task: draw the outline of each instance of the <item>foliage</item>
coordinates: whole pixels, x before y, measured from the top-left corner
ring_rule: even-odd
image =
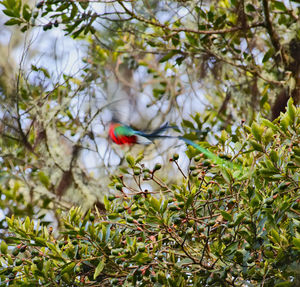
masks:
[[[300,173],[300,109],[295,107],[290,99],[287,109],[274,123],[260,116],[251,126],[243,125],[237,128],[235,133],[223,133],[217,148],[221,156],[225,157],[224,150],[232,150],[232,138],[237,154],[227,153],[228,157],[241,166],[242,173],[234,174],[229,170],[213,164],[191,147],[186,151],[191,163],[187,172],[181,169],[178,155],[174,154],[169,163],[180,170],[182,177],[181,184],[173,184],[160,176],[161,170],[167,167],[157,164],[151,169],[144,168],[142,156],[136,158],[128,154],[126,158],[128,166],[121,175],[113,177],[111,186],[115,186],[117,193],[109,195],[105,200],[106,213],[92,212],[82,213],[80,208],[73,208],[68,212],[61,214],[63,227],[58,236],[53,236],[53,228],[44,226],[29,219],[21,220],[13,216],[6,221],[14,235],[8,238],[9,246],[2,240],[1,247],[1,282],[16,286],[206,286],[293,286],[299,285],[300,231],[299,179]],[[155,188],[144,188],[149,181],[155,183]]]
[[[132,78],[129,74],[147,67],[147,74],[142,85],[146,86],[146,79],[151,80],[154,99],[152,104],[159,102],[163,98],[171,99],[190,93],[195,96],[199,81],[202,89],[206,89],[210,103],[226,119],[242,117],[253,119],[253,111],[260,111],[266,115],[270,114],[271,104],[274,119],[283,111],[288,98],[292,96],[295,102],[299,101],[299,51],[299,8],[296,1],[239,1],[235,0],[209,1],[136,1],[132,2],[117,0],[95,3],[87,1],[59,1],[55,0],[39,1],[34,8],[19,0],[6,0],[1,1],[5,8],[4,13],[10,17],[5,25],[19,25],[22,31],[36,27],[42,27],[44,31],[59,27],[74,38],[83,38],[87,35],[91,35],[93,64],[103,69],[103,61],[107,65],[111,64],[111,56],[121,64],[116,64],[117,78],[128,88],[133,89]],[[188,76],[189,90],[181,80],[178,74]],[[158,82],[153,86],[153,78],[159,78]],[[230,106],[239,108],[233,112]]]

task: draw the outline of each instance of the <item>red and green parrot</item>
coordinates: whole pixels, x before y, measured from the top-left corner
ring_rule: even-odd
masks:
[[[109,131],[109,135],[112,141],[119,145],[146,144],[152,144],[154,139],[163,138],[176,138],[182,140],[187,144],[192,146],[204,154],[207,158],[211,159],[213,163],[221,167],[226,167],[232,169],[237,169],[235,168],[241,169],[239,166],[231,162],[221,158],[215,154],[203,147],[188,139],[181,136],[176,136],[162,135],[162,133],[168,129],[174,129],[178,127],[174,126],[171,126],[167,123],[150,133],[144,133],[146,132],[136,130],[129,126],[121,124],[120,122],[114,121],[110,123]]]

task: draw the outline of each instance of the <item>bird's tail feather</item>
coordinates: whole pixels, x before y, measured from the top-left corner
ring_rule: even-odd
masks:
[[[153,132],[148,134],[143,132],[138,132],[137,135],[147,138],[150,141],[146,143],[148,144],[151,141],[156,138],[163,138],[178,139],[182,140],[187,144],[192,146],[201,152],[215,164],[221,167],[226,167],[233,170],[237,169],[241,170],[241,166],[233,163],[233,162],[223,159],[207,149],[184,137],[180,136],[161,135],[161,133],[168,129],[178,129],[178,127],[176,126],[170,126],[167,121],[167,123],[166,123],[162,126],[153,131]]]
[[[154,138],[159,137],[157,138],[167,137],[172,138],[172,137],[173,136],[165,136],[159,135],[163,132],[168,129],[175,129],[179,127],[175,126],[170,126],[167,121],[167,123],[166,123],[162,126],[158,128],[151,133],[147,134],[148,133],[144,133],[143,136],[150,138]],[[174,138],[175,138],[177,137],[173,137]]]
[[[192,146],[198,150],[202,153],[208,158],[211,159],[213,163],[221,167],[226,167],[232,169],[237,169],[241,170],[241,166],[227,160],[221,158],[207,149],[201,146],[190,140],[180,136],[178,138],[182,140],[186,143]]]

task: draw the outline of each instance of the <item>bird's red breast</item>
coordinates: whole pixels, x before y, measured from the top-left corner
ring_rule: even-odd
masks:
[[[111,123],[110,126],[109,131],[109,135],[113,142],[114,142],[119,145],[128,144],[133,144],[137,142],[137,137],[134,135],[129,136],[123,135],[118,135],[116,131],[116,128],[121,126],[121,124],[117,123]]]

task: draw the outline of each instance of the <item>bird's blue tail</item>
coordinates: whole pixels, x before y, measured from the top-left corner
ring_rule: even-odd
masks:
[[[162,126],[158,128],[151,133],[146,133],[139,131],[138,134],[142,136],[146,137],[150,139],[159,138],[176,138],[172,136],[162,135],[160,134],[162,133],[168,129],[175,129],[178,127],[176,126],[170,126],[167,121],[167,123]]]

